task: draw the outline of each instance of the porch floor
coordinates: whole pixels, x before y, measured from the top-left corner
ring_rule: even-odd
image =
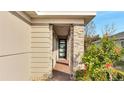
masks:
[[[70,81],[71,80],[70,77],[70,73],[69,62],[65,59],[59,59],[56,63],[56,64],[53,70],[53,78],[50,80],[61,81]]]

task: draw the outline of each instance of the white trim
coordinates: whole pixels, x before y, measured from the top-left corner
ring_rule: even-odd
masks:
[[[79,15],[83,16],[81,15],[96,15],[96,12],[94,11],[35,11],[35,14],[42,16],[43,15],[75,15],[75,16]]]

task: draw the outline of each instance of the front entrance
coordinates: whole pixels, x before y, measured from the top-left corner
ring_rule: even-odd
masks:
[[[54,48],[53,53],[53,54],[58,56],[56,56],[56,60],[54,62],[55,66],[54,64],[53,71],[53,76],[52,80],[71,80],[70,77],[70,71],[69,58],[69,54],[70,52],[66,50],[68,49],[69,51],[69,43],[70,35],[69,37],[70,31],[70,25],[58,24],[57,24],[53,25],[53,27],[54,37],[53,35],[54,43],[55,43],[54,45],[56,44],[56,49],[55,46],[53,46],[53,50]]]
[[[67,44],[66,39],[59,39],[59,58],[66,58],[67,48]]]

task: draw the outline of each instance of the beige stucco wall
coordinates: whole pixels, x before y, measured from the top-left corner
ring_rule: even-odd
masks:
[[[13,15],[9,12],[0,12],[0,80],[29,80],[30,76],[29,70],[30,70],[30,53],[30,35],[31,27],[27,24],[15,16]]]

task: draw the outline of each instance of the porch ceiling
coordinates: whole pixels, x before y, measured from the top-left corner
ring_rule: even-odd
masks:
[[[58,37],[61,38],[66,38],[68,36],[70,29],[69,25],[55,25],[54,24],[53,29]]]

